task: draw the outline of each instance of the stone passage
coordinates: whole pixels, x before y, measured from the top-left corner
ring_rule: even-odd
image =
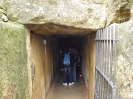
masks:
[[[63,86],[62,82],[63,84],[63,79],[62,75],[64,74],[60,73],[59,73],[57,77],[55,79],[54,83],[53,83],[49,92],[46,97],[46,99],[87,99],[87,87],[86,89],[85,85],[82,75],[81,77],[77,77],[79,78],[75,84],[71,86]]]

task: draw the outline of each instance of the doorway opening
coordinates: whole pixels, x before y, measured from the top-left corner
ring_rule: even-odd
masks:
[[[58,25],[52,24],[41,25],[37,25],[27,24],[29,25],[25,25],[27,29],[27,33],[26,36],[27,40],[28,58],[28,66],[29,80],[30,88],[29,86],[30,91],[30,95],[32,99],[45,99],[46,95],[47,95],[56,76],[60,70],[60,55],[61,43],[65,43],[70,46],[74,45],[76,46],[81,58],[81,62],[79,72],[78,70],[78,75],[83,75],[84,80],[88,91],[88,97],[89,99],[93,99],[94,97],[94,80],[95,70],[94,72],[95,66],[95,44],[96,32],[94,31],[65,26]]]

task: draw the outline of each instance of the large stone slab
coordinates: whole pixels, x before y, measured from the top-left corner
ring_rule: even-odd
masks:
[[[0,99],[29,99],[29,87],[28,80],[27,59],[26,42],[26,38],[25,33],[26,31],[22,24],[16,24],[9,22],[7,23],[0,21],[0,57]]]
[[[8,0],[1,0],[0,7],[4,13],[6,13],[7,16],[9,20],[13,21],[17,21],[23,24],[40,24],[51,23],[63,25],[76,27],[78,28],[93,29],[97,29],[102,28],[114,22],[118,22],[121,20],[129,20],[131,12],[130,14],[131,5],[133,1],[125,0]]]
[[[118,50],[118,55],[117,59],[118,61],[117,70],[116,74],[117,82],[118,91],[119,95],[125,99],[133,99],[133,86],[132,82],[133,78],[133,57],[132,59],[133,55],[133,46],[132,48],[133,44],[133,20],[131,21],[125,22],[119,25],[119,32],[118,36],[119,34]]]

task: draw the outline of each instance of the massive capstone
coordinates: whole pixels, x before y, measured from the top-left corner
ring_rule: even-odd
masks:
[[[78,28],[92,29],[99,29],[109,25],[110,24],[115,22],[126,21],[131,19],[131,16],[132,0],[1,0],[0,5],[0,12],[5,13],[10,21],[15,21],[19,22],[23,24],[43,24],[52,23],[62,25],[70,26]]]

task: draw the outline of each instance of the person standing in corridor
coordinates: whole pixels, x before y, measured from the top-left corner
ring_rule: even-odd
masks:
[[[74,83],[76,80],[76,68],[77,64],[81,63],[80,62],[80,59],[79,54],[77,50],[75,45],[72,45],[71,49],[70,50],[72,54],[73,52],[74,58],[74,62],[72,68],[72,77]]]
[[[73,85],[75,83],[71,82],[73,81],[72,76],[72,67],[74,62],[73,58],[74,59],[73,55],[70,51],[69,49],[65,49],[63,63],[63,68],[64,74],[63,85],[67,85],[68,82],[69,85]],[[68,78],[67,76],[68,74]],[[66,57],[67,57],[67,58],[66,59]],[[68,63],[68,61],[69,61],[69,62]]]

